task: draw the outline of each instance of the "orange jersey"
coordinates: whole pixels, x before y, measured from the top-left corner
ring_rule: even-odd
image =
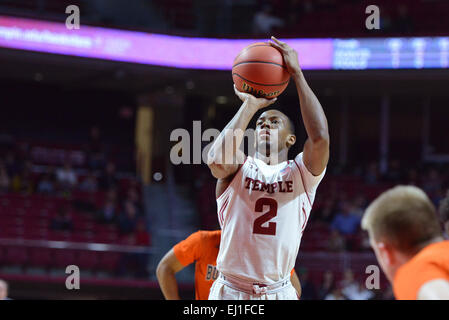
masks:
[[[393,285],[394,293],[397,300],[416,300],[418,296],[418,293],[422,285],[431,280],[442,279],[449,281],[449,241],[441,241],[443,242],[434,243],[427,246],[423,249],[405,264],[398,269],[395,275]]]
[[[219,250],[221,231],[217,230],[218,231],[199,231],[194,233],[187,238],[174,246],[174,254],[181,263],[182,265],[186,266],[194,262],[196,263],[195,268],[195,298],[198,300],[208,300],[210,289],[214,281],[218,276],[218,272],[216,269],[216,260]]]

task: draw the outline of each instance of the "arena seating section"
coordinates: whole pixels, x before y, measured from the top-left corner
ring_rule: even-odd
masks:
[[[307,1],[262,0],[253,2],[234,2],[231,12],[235,13],[244,10],[235,17],[231,17],[232,23],[238,25],[243,13],[250,21],[254,14],[265,4],[271,4],[273,8],[273,14],[285,20],[291,20],[286,26],[275,31],[279,37],[343,37],[368,36],[364,27],[366,17],[365,8],[373,3],[369,1],[345,0]],[[399,8],[402,4],[407,7],[406,18],[407,30],[385,25],[378,35],[395,34],[412,31],[415,36],[436,35],[447,35],[443,32],[449,29],[449,22],[445,14],[449,9],[449,3],[445,0],[399,0],[395,1],[379,0],[375,4],[381,8],[381,17],[383,21],[389,20],[394,21],[399,19]],[[169,25],[169,31],[188,35],[196,32],[197,26],[197,16],[195,0],[155,0],[151,2],[159,10]],[[45,19],[59,20],[64,18],[65,9],[68,5],[77,4],[81,6],[87,1],[79,0],[75,1],[69,0],[1,0],[0,5],[11,13],[20,15],[41,17]],[[251,31],[243,29],[239,31],[234,31],[230,34],[216,34],[221,37],[252,37]],[[100,13],[95,13],[95,19],[88,22],[95,25],[103,24]],[[312,9],[304,15],[304,3],[309,3]],[[201,30],[205,33],[212,34],[214,30]],[[376,36],[376,33],[370,33],[369,36]],[[110,27],[114,25],[105,25]]]
[[[11,241],[6,245],[0,245],[0,267],[17,267],[26,272],[30,268],[39,268],[47,271],[65,269],[68,264],[75,264],[84,270],[95,273],[102,272],[112,276],[116,275],[122,253],[110,251],[72,250],[45,247],[40,245],[30,245],[31,241],[26,245],[22,245],[22,240],[37,240],[60,241],[75,243],[92,243],[122,245],[133,245],[133,239],[128,235],[121,235],[116,224],[104,224],[97,222],[93,214],[78,208],[77,203],[91,204],[99,211],[105,202],[106,191],[87,192],[76,189],[68,193],[58,194],[41,194],[35,193],[29,194],[8,192],[0,194],[0,242],[5,239],[10,240],[17,240],[17,245]],[[53,149],[47,143],[31,147],[31,157],[34,165],[44,166],[49,165],[61,165],[67,158],[78,159],[78,169],[86,165],[80,146],[75,145],[71,147],[53,145]],[[59,231],[51,229],[51,221],[57,215],[59,208],[68,208],[73,227],[71,231]],[[123,178],[119,180],[118,192],[119,196],[125,194],[131,184],[136,182],[135,178]],[[42,173],[35,171],[31,177],[33,185],[37,185]],[[81,183],[86,176],[79,173],[77,182]]]

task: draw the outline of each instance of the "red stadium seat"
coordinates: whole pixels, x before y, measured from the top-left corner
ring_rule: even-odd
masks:
[[[80,267],[81,270],[86,269],[91,270],[95,270],[98,264],[99,259],[99,255],[98,252],[85,250],[80,250],[76,252],[76,265]]]
[[[42,248],[30,248],[29,251],[29,258],[28,265],[32,267],[35,267],[48,268],[51,264],[53,260],[53,253],[56,249]]]
[[[99,260],[98,269],[101,270],[107,271],[113,273],[117,271],[118,263],[120,258],[122,254],[121,253],[113,252],[99,252]]]
[[[13,246],[15,247],[7,247],[6,250],[6,254],[4,259],[4,263],[7,265],[14,266],[23,266],[27,264],[28,260],[28,250],[27,248],[19,247]]]
[[[53,253],[53,259],[51,263],[51,267],[56,268],[61,268],[65,269],[67,266],[72,265],[76,265],[77,263],[77,258],[74,251],[73,250],[59,249],[55,249]]]

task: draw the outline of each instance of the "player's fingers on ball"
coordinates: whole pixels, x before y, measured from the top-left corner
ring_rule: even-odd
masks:
[[[239,91],[235,85],[234,83],[234,91],[235,93],[238,97],[242,97],[243,93]]]
[[[278,45],[277,43],[270,41],[269,40],[269,44],[277,49],[281,51],[283,51],[283,48]]]
[[[264,105],[267,106],[268,106],[276,102],[277,98],[272,98],[274,99],[264,99],[265,101]]]
[[[273,36],[270,38],[277,44],[281,47],[285,46],[286,44],[286,43],[279,40]]]

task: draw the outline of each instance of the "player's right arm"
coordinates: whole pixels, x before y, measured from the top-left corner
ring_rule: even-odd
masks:
[[[162,259],[159,263],[157,267],[156,273],[159,284],[163,294],[166,300],[180,300],[177,282],[175,276],[175,274],[184,268],[185,266],[179,261],[174,252],[173,247]]]
[[[249,123],[258,110],[267,107],[276,101],[276,99],[257,98],[250,94],[238,91],[234,86],[235,94],[241,99],[243,103],[236,114],[223,130],[213,143],[208,154],[208,165],[213,176],[218,179],[226,179],[236,173],[240,166],[244,161],[246,157],[244,153],[239,149],[243,140],[244,133]]]

